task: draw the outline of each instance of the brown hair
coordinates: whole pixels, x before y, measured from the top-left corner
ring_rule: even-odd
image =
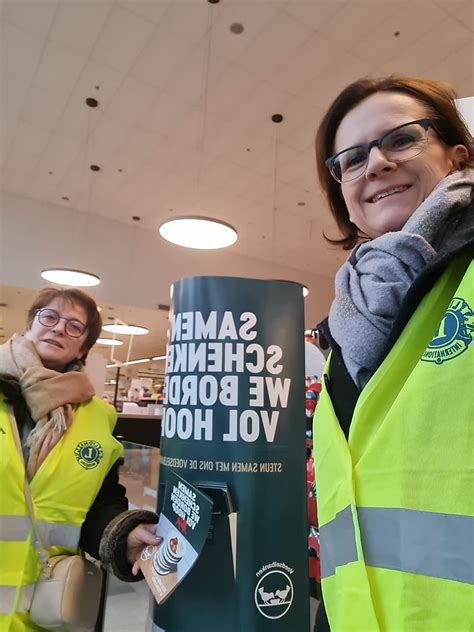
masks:
[[[27,331],[31,328],[33,321],[38,310],[50,304],[54,299],[59,299],[79,304],[85,310],[87,317],[87,334],[83,345],[84,353],[81,358],[82,362],[86,359],[88,352],[95,343],[100,334],[102,327],[102,320],[95,301],[91,296],[79,289],[75,288],[66,288],[46,287],[39,291],[29,309],[27,315]]]
[[[349,219],[349,214],[342,193],[340,184],[333,178],[325,164],[325,160],[334,154],[334,143],[337,130],[345,115],[366,98],[378,92],[398,92],[412,97],[425,106],[428,116],[433,122],[434,128],[442,140],[449,146],[461,144],[467,148],[469,156],[465,166],[474,166],[474,150],[470,133],[459,113],[454,102],[456,95],[454,90],[448,83],[426,79],[393,75],[377,79],[363,78],[347,86],[332,103],[318,128],[315,144],[318,176],[322,188],[328,200],[330,210],[342,235],[342,239],[331,239],[324,235],[326,240],[347,250],[353,248],[360,239],[366,237]]]

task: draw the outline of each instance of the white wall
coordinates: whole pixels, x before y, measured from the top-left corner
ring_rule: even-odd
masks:
[[[474,137],[474,97],[467,97],[465,98],[459,99],[455,102],[458,108],[466,123],[467,124],[472,136]]]

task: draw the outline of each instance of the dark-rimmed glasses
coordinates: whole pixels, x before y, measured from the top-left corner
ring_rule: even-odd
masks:
[[[354,146],[337,153],[324,162],[337,182],[344,183],[357,179],[365,173],[369,160],[370,152],[373,147],[378,147],[387,159],[396,162],[408,161],[422,153],[428,141],[428,128],[433,126],[431,119],[425,118],[406,123],[386,132],[383,136],[368,143]]]
[[[44,326],[48,328],[56,326],[60,319],[65,321],[65,331],[67,335],[74,338],[78,338],[87,332],[87,326],[79,320],[62,317],[60,315],[57,311],[49,308],[43,308],[37,310],[36,314],[39,322]]]

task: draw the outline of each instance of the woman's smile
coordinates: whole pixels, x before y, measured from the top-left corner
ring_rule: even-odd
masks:
[[[412,185],[407,184],[405,185],[394,185],[387,188],[382,189],[378,191],[369,197],[367,201],[370,203],[377,203],[387,198],[388,197],[396,195],[397,196],[403,193],[409,189]]]

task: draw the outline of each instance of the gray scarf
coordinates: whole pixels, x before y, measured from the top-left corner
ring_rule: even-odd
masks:
[[[474,169],[469,168],[449,175],[438,184],[408,220],[400,231],[388,233],[357,246],[336,275],[336,295],[329,314],[329,327],[332,336],[341,348],[343,359],[350,374],[359,389],[363,388],[379,365],[386,341],[407,291],[418,276],[443,250],[443,242],[438,237],[454,212],[469,206],[474,196]]]

